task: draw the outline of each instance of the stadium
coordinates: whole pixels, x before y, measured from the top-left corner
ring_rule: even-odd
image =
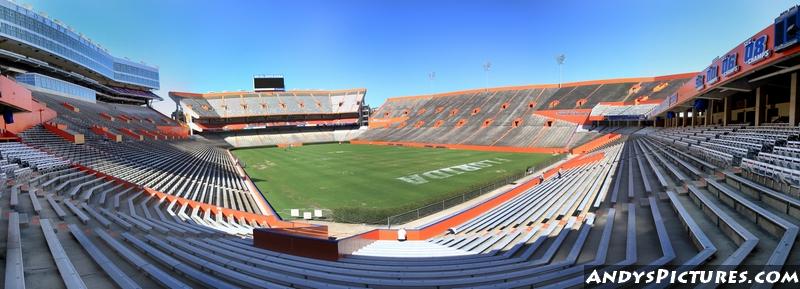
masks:
[[[252,73],[252,89],[206,92],[172,89],[163,96],[161,68],[115,55],[77,31],[26,5],[0,0],[0,169],[0,245],[5,260],[0,265],[4,288],[615,288],[735,288],[725,279],[684,280],[687,272],[751,272],[734,286],[745,288],[795,288],[800,281],[790,279],[800,263],[800,104],[797,91],[800,68],[800,6],[786,7],[771,19],[757,19],[763,29],[739,32],[740,44],[718,54],[704,70],[659,75],[489,87],[489,62],[485,66],[487,87],[391,97],[372,108],[367,87],[342,87],[335,89],[287,89],[290,75]],[[594,282],[594,274],[647,274],[663,269],[665,275],[644,284],[620,278]],[[160,102],[175,103],[168,114],[153,107]]]

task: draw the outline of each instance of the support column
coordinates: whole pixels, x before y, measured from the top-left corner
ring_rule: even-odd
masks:
[[[713,99],[712,99],[710,100],[709,101],[708,106],[706,110],[706,125],[714,125],[713,120],[714,122],[713,114],[714,116],[714,104],[715,104]]]
[[[800,111],[800,101],[798,101],[797,84],[797,72],[792,72],[790,79],[790,92],[789,121],[790,125],[794,126],[798,124],[798,114]]]
[[[702,124],[707,127],[709,124],[708,108],[706,108],[702,113]]]
[[[723,125],[727,126],[729,123],[731,119],[730,117],[731,113],[730,108],[731,102],[730,98],[732,97],[730,95],[726,96],[725,95],[723,106]]]
[[[763,104],[761,91],[761,87],[757,87],[755,91],[755,114],[754,125],[756,126],[760,126],[763,116],[762,110]]]
[[[687,114],[685,110],[683,113],[682,111],[681,118],[681,127],[685,127],[686,126],[686,122]]]
[[[692,112],[691,121],[691,127],[694,128],[696,124],[697,115],[697,111],[695,107],[692,107],[691,114]]]
[[[685,127],[690,126],[689,111],[687,110],[688,111],[684,111],[683,118],[683,127]]]

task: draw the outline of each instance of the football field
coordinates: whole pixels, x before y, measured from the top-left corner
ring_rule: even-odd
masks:
[[[328,209],[336,213],[345,211],[360,216],[359,221],[384,218],[476,189],[514,174],[523,172],[530,167],[540,168],[554,160],[557,156],[546,154],[512,153],[386,146],[343,144],[318,144],[289,148],[268,147],[236,149],[231,152],[243,163],[248,174],[277,212],[283,217],[289,217],[289,209]],[[338,221],[348,221],[338,217]]]

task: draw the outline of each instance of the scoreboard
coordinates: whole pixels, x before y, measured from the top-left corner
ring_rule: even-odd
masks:
[[[259,75],[253,77],[254,91],[285,91],[285,87],[284,78],[282,75]]]

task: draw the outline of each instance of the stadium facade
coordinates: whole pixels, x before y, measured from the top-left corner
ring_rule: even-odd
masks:
[[[348,141],[361,133],[360,127],[367,126],[369,122],[370,108],[365,102],[366,89],[351,89],[347,90],[301,90],[279,91],[248,91],[209,93],[170,92],[169,96],[175,101],[177,110],[175,114],[185,121],[193,133],[200,133],[206,137],[221,139],[236,147],[275,145],[296,143]]]
[[[51,19],[30,9],[9,1],[0,1],[0,59],[0,66],[5,72],[22,74],[26,84],[82,97],[93,101],[95,98],[141,104],[151,100],[162,100],[150,91],[159,88],[159,73],[158,68],[111,55],[108,51],[59,21]],[[69,93],[80,86],[87,93]],[[96,96],[89,96],[88,90],[93,90]]]
[[[410,288],[568,288],[585,286],[587,270],[653,269],[676,264],[675,274],[713,264],[756,271],[744,265],[766,265],[782,268],[800,261],[800,126],[797,84],[800,50],[798,7],[793,7],[699,72],[664,76],[483,89],[390,99],[373,113],[364,104],[365,90],[198,93],[170,92],[180,111],[173,120],[148,107],[159,85],[157,68],[118,58],[63,25],[17,4],[1,1],[0,6],[0,108],[3,114],[0,149],[0,207],[5,238],[4,288],[203,288],[338,288],[355,287]],[[362,144],[570,154],[565,160],[513,182],[482,199],[441,214],[419,226],[381,227],[347,237],[331,237],[331,227],[312,222],[280,219],[228,149],[237,146],[286,145],[339,140]]]

